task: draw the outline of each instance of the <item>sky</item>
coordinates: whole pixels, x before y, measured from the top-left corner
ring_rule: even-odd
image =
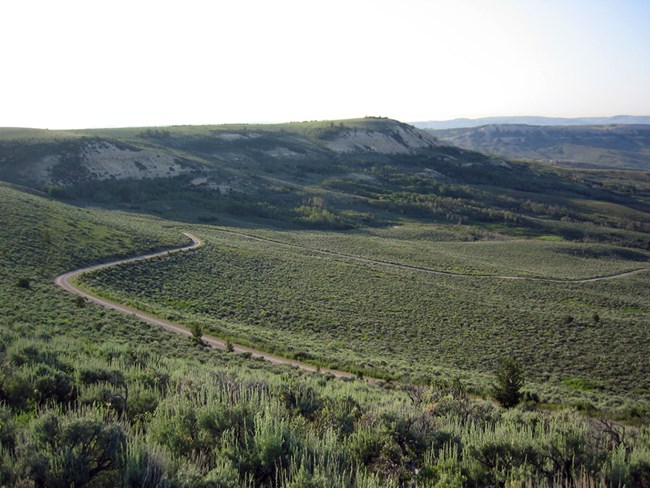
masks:
[[[0,126],[60,129],[343,119],[370,115],[394,118],[405,122],[515,115],[567,116],[650,115],[650,0],[175,0],[7,0],[0,2]]]

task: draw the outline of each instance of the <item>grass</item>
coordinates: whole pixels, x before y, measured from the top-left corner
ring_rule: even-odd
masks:
[[[217,335],[292,357],[301,357],[320,365],[359,370],[371,375],[427,382],[459,376],[477,391],[485,391],[488,378],[505,353],[504,343],[523,365],[545,402],[556,402],[579,396],[561,380],[568,376],[587,376],[604,384],[604,390],[591,392],[583,398],[605,409],[628,408],[630,402],[645,405],[648,400],[632,390],[646,387],[650,366],[643,352],[648,342],[647,332],[648,310],[644,292],[650,278],[646,273],[619,280],[579,284],[505,280],[470,275],[505,271],[508,260],[525,274],[539,273],[540,265],[529,258],[533,249],[545,265],[544,276],[578,278],[643,266],[645,254],[613,248],[530,241],[531,247],[519,241],[476,243],[431,242],[399,245],[401,241],[337,233],[256,232],[282,242],[258,241],[205,227],[196,232],[206,239],[206,246],[197,252],[105,270],[82,277],[83,285],[159,315],[188,323],[198,322]],[[397,269],[313,251],[331,247],[336,251],[354,252],[373,259],[395,262],[405,256],[418,264],[434,259],[444,268],[471,272],[469,276],[434,275],[410,269]],[[575,318],[568,326],[563,320],[567,315]],[[514,252],[518,245],[529,251]],[[642,258],[639,262],[625,260],[633,257]],[[597,323],[592,318],[596,311],[600,317]],[[612,253],[610,261],[602,257]]]
[[[77,131],[0,130],[1,178],[32,185],[37,190],[0,186],[0,486],[359,486],[647,486],[650,482],[650,389],[648,273],[602,282],[570,282],[648,267],[648,175],[640,172],[563,171],[528,163],[503,161],[444,146],[421,154],[333,153],[326,145],[333,137],[352,130],[396,131],[395,121],[374,119],[259,125],[145,128]],[[218,336],[316,364],[344,368],[381,381],[344,380],[273,365],[233,352],[218,351],[68,295],[51,283],[56,274],[90,264],[186,243],[180,231],[193,231],[208,243],[196,251],[110,269],[83,277],[82,284],[108,296]],[[168,156],[191,174],[173,178],[98,181],[87,172],[87,148],[98,144]],[[514,357],[525,369],[524,404],[506,412],[487,398],[495,369],[504,357]],[[39,171],[44,160],[60,162],[47,183]],[[36,190],[77,202],[67,206]],[[517,276],[525,280],[506,280],[485,275]]]
[[[500,235],[498,240],[459,241],[464,236],[460,233],[449,235],[449,229],[437,232],[432,226],[429,233],[421,237],[414,236],[414,231],[423,228],[404,225],[393,229],[363,229],[343,233],[339,232],[248,230],[249,234],[307,248],[430,269],[472,275],[501,275],[573,280],[614,274],[644,267],[650,259],[650,253],[623,249],[609,245],[566,243],[560,238],[536,240],[507,238]]]
[[[631,486],[647,481],[650,462],[650,438],[646,427],[625,427],[609,421],[592,420],[555,405],[556,412],[517,409],[506,412],[489,401],[468,397],[464,385],[437,378],[425,387],[345,381],[251,360],[239,355],[192,345],[191,341],[90,303],[83,304],[51,283],[55,274],[90,263],[179,244],[183,239],[174,223],[137,215],[77,208],[0,184],[2,265],[0,277],[0,484],[10,486],[184,486],[350,486],[480,486],[512,484],[542,486],[582,483]],[[143,280],[151,280],[152,290],[170,298],[169,311],[183,318],[183,311],[197,307],[196,295],[171,298],[180,291],[169,272],[180,263],[215,291],[228,275],[233,296],[241,298],[243,316],[263,315],[265,327],[255,326],[257,333],[281,334],[292,341],[299,331],[280,327],[272,316],[256,308],[269,293],[269,285],[284,274],[286,289],[277,288],[278,302],[291,305],[291,295],[301,307],[286,310],[295,315],[316,313],[309,300],[319,296],[324,310],[335,313],[342,302],[358,321],[380,302],[394,303],[432,287],[431,281],[405,271],[393,272],[336,259],[326,259],[314,252],[242,239],[205,226],[190,229],[208,240],[207,247],[191,253],[158,260],[145,269],[119,268],[134,279],[110,290],[118,293],[126,284],[137,291]],[[362,358],[360,343],[375,351],[378,341],[370,335],[359,343],[358,335],[369,329],[362,322],[339,338],[335,347]],[[368,306],[359,300],[369,279],[378,287]],[[619,301],[630,289],[601,289],[603,295]],[[223,310],[223,303],[207,293],[201,305]],[[393,328],[395,347],[403,348],[401,329]],[[637,306],[642,289],[622,303]],[[570,397],[585,404],[593,391]],[[18,288],[17,281],[28,275],[30,288]],[[449,282],[444,281],[432,289],[438,294]],[[472,277],[460,283],[470,290]],[[397,289],[397,300],[386,301]],[[389,276],[395,286],[386,287]],[[642,373],[628,370],[634,378]],[[645,415],[639,405],[635,414]]]
[[[319,139],[333,129],[368,129],[380,131],[393,125],[394,121],[382,118],[359,118],[353,119],[293,122],[270,124],[228,124],[193,126],[187,126],[177,125],[165,127],[143,127],[100,129],[66,130],[33,129],[25,128],[0,128],[0,140],[19,140],[24,142],[64,140],[86,137],[103,137],[140,142],[144,139],[159,138],[171,134],[177,137],[196,137],[245,132],[254,133],[264,132],[273,134],[284,131],[305,136],[314,139]]]
[[[104,260],[107,256],[120,257],[176,245],[186,241],[174,227],[159,220],[94,209],[66,206],[49,198],[25,192],[0,183],[0,212],[4,236],[7,241],[3,247],[3,258],[0,262],[0,266],[6,274],[17,265],[28,275],[41,277],[68,271],[77,264],[91,264]],[[138,231],[144,224],[150,229],[150,234]]]
[[[581,391],[591,391],[601,389],[604,387],[601,383],[581,378],[566,378],[562,380],[564,384],[576,390]]]

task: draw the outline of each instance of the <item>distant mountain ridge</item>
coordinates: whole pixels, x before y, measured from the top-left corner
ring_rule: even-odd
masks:
[[[509,158],[548,161],[565,166],[589,168],[618,168],[644,170],[650,169],[650,125],[622,125],[558,126],[539,126],[516,124],[501,124],[476,127],[436,130],[429,130],[435,136],[448,143],[467,149]]]
[[[638,124],[650,124],[650,116],[617,115],[610,117],[598,117],[568,118],[533,116],[511,116],[478,118],[474,119],[466,118],[459,118],[448,120],[411,122],[416,127],[422,129],[429,129],[440,130],[445,129],[478,127],[486,125],[501,124],[520,124],[546,126],[600,125],[619,124],[623,125]]]

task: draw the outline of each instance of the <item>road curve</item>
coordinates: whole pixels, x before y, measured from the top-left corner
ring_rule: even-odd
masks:
[[[112,261],[86,267],[65,273],[56,277],[54,283],[65,290],[107,308],[138,317],[148,323],[172,332],[187,336],[192,335],[189,329],[176,323],[159,318],[136,309],[84,291],[72,283],[73,279],[85,273],[126,263],[166,256],[173,253],[185,251],[197,248],[204,244],[203,240],[187,232],[182,232],[193,242],[189,245],[145,255]],[[224,229],[215,229],[221,232],[257,241],[290,247],[357,262],[438,275],[480,278],[493,278],[507,280],[525,280],[552,283],[586,283],[621,278],[648,271],[647,267],[607,276],[601,276],[574,280],[534,277],[487,275],[474,275],[458,273],[370,259],[338,252],[307,248],[298,245]],[[309,364],[264,352],[245,346],[233,344],[235,352],[250,354],[252,358],[259,358],[278,365],[290,365],[311,372],[320,372],[343,378],[354,378],[353,374],[348,372],[324,368],[318,368]],[[216,349],[226,349],[225,341],[209,335],[201,337],[205,343]]]
[[[203,240],[187,232],[182,233],[193,241],[190,245],[140,256],[112,261],[106,263],[94,265],[68,272],[58,276],[54,280],[54,284],[71,293],[107,308],[138,317],[148,323],[175,333],[187,336],[193,335],[189,329],[176,323],[159,318],[126,305],[120,304],[111,300],[91,294],[79,288],[73,283],[74,279],[85,273],[114,266],[121,264],[161,257],[169,255],[173,253],[185,251],[197,248],[204,244]],[[304,363],[257,350],[249,347],[233,344],[235,352],[250,354],[252,358],[262,359],[276,365],[290,365],[311,372],[320,372],[343,378],[354,378],[353,374],[348,372],[324,368],[320,368]],[[210,335],[203,335],[202,340],[211,347],[218,349],[226,349],[226,342]]]

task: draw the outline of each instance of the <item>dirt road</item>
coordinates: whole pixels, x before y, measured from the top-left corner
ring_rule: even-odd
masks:
[[[192,244],[182,247],[140,256],[112,261],[107,263],[90,266],[63,274],[55,278],[54,283],[67,291],[107,308],[138,317],[148,323],[181,335],[192,336],[189,329],[176,323],[159,318],[136,309],[86,292],[76,286],[72,280],[84,273],[121,264],[160,257],[197,248],[203,245],[203,241],[190,233],[184,232],[186,236],[192,240]],[[363,263],[432,274],[451,276],[459,276],[479,278],[492,278],[508,280],[528,280],[552,283],[586,283],[621,278],[648,271],[646,267],[613,275],[574,280],[566,280],[545,278],[491,275],[471,275],[417,267],[408,265],[374,260],[336,252],[306,248],[301,246],[233,231],[218,229],[222,232],[256,241],[296,248],[330,256]],[[294,360],[285,358],[244,346],[233,344],[235,352],[242,353],[249,353],[254,358],[260,358],[273,364],[288,365],[312,372],[318,371],[344,378],[351,378],[355,376],[348,372],[317,367]],[[206,344],[218,349],[226,349],[226,342],[210,335],[204,335],[202,339]]]
[[[203,245],[203,241],[192,234],[185,232],[184,234],[192,240],[192,244],[183,247],[125,259],[117,260],[102,264],[90,266],[76,270],[57,276],[54,281],[56,285],[71,293],[82,297],[101,306],[138,317],[148,323],[172,332],[187,336],[192,335],[189,329],[173,322],[158,318],[136,309],[89,293],[79,288],[73,283],[74,279],[84,273],[126,263],[150,259],[197,248]],[[338,377],[353,379],[354,375],[348,372],[323,368],[319,369],[312,365],[274,355],[251,348],[234,344],[234,351],[240,353],[250,353],[252,358],[260,358],[273,364],[293,366],[307,371],[314,372],[318,371]],[[205,343],[214,348],[225,349],[227,344],[218,338],[205,334],[202,338]]]

